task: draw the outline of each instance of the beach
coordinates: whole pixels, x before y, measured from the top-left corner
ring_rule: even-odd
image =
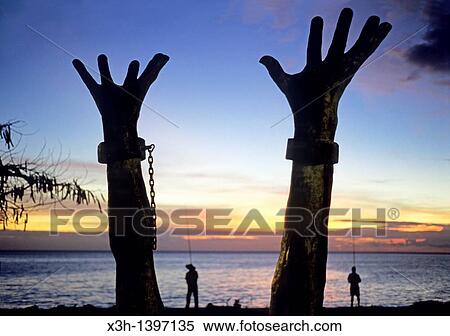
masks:
[[[322,312],[318,315],[327,316],[429,316],[445,316],[450,315],[450,302],[427,301],[425,302],[418,302],[408,306],[389,307],[377,306],[372,306],[352,308],[348,307],[333,307],[335,308],[324,307]],[[95,307],[90,305],[79,307],[72,307],[60,306],[48,309],[44,309],[34,306],[18,309],[0,309],[0,315],[29,316],[90,316],[94,315],[105,316],[124,315],[118,313],[114,307],[105,308]],[[265,316],[270,314],[267,308],[238,308],[223,306],[211,306],[195,309],[173,308],[168,307],[164,309],[163,316]]]

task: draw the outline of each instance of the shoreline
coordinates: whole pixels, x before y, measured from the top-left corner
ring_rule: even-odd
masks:
[[[450,301],[445,302],[437,301],[421,301],[408,306],[387,307],[383,306],[366,306],[354,308],[348,307],[324,307],[320,316],[426,316],[446,316],[450,315]],[[32,306],[24,308],[0,308],[0,316],[104,316],[120,316],[114,307],[102,308],[89,305],[72,307],[64,306],[59,306],[51,308],[40,308],[36,306]],[[236,308],[229,306],[211,306],[194,309],[175,308],[167,307],[161,316],[265,316],[269,315],[268,308]]]
[[[54,252],[61,253],[73,253],[71,252],[80,253],[97,253],[112,252],[108,249],[100,250],[93,249],[93,250],[74,249],[70,250],[58,249],[49,250],[23,249],[16,250],[12,249],[0,249],[0,253],[6,253],[10,252],[13,253],[22,253],[37,252],[50,253]],[[450,255],[450,251],[381,251],[358,251],[357,254],[401,254],[424,255]],[[219,253],[228,254],[239,254],[243,253],[254,254],[268,254],[280,253],[276,250],[251,250],[247,251],[235,250],[198,250],[196,251],[192,251],[193,254],[209,254],[207,253],[215,254]],[[185,250],[157,250],[154,254],[163,253],[189,253]],[[353,251],[329,251],[329,254],[353,254]]]

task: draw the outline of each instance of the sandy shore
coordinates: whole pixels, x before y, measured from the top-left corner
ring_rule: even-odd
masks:
[[[415,303],[409,306],[388,307],[378,306],[371,306],[356,308],[344,307],[324,308],[321,315],[328,316],[352,316],[359,315],[363,316],[378,315],[394,316],[407,315],[450,315],[450,302],[426,301]],[[75,315],[79,316],[102,315],[118,315],[115,307],[105,308],[101,308],[90,305],[75,307],[60,306],[47,309],[42,309],[36,306],[17,309],[0,309],[0,315],[19,315],[23,316],[34,315],[48,316]],[[174,316],[196,315],[203,316],[229,316],[233,315],[244,316],[252,316],[268,315],[268,308],[247,308],[237,309],[232,307],[218,306],[211,306],[197,309],[166,308],[163,315]]]

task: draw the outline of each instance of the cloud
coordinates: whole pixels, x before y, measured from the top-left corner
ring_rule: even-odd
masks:
[[[382,230],[377,233],[377,225],[382,224],[375,221],[367,221],[365,226],[361,228],[361,235],[354,238],[355,243],[359,251],[372,252],[427,252],[450,253],[450,226],[446,225],[431,223],[409,222],[387,222],[386,227],[385,236]],[[330,249],[333,251],[352,251],[352,238],[348,229],[332,229],[330,232]],[[370,224],[374,226],[367,226]]]
[[[362,90],[371,96],[375,95],[388,95],[400,89],[410,88],[414,88],[413,81],[419,78],[419,71],[416,69],[412,71],[410,63],[405,61],[405,57],[399,49],[393,49],[374,61],[370,65],[364,66],[359,70],[359,74],[356,75],[353,81],[353,85]]]
[[[406,58],[411,62],[430,71],[445,73],[450,73],[450,44],[448,41],[450,34],[450,2],[446,0],[432,0],[434,1],[429,1],[424,9],[424,13],[429,25],[426,33],[423,39],[424,41],[413,46],[406,51]]]
[[[404,15],[406,11],[407,14],[416,13],[417,9],[421,7],[423,0],[410,0],[406,1],[402,0],[389,0],[385,1],[384,6],[388,8],[388,10],[387,14]]]
[[[190,171],[162,171],[159,176],[173,181],[175,176],[178,178],[177,183],[177,188],[189,188],[190,192],[196,191],[204,195],[210,195],[214,193],[224,194],[227,193],[246,194],[250,197],[256,193],[259,195],[265,194],[276,195],[288,195],[288,186],[275,183],[271,180],[265,180],[259,179],[253,176],[227,171],[198,171],[192,170]]]
[[[376,184],[391,184],[400,181],[399,179],[379,178],[381,179],[369,179],[368,182]]]
[[[294,0],[247,0],[243,2],[242,17],[243,21],[248,24],[257,24],[264,21],[270,21],[273,28],[278,29],[284,29],[294,24],[297,20],[297,13],[296,9],[298,8],[299,2]]]
[[[405,82],[414,81],[420,78],[420,74],[418,70],[416,69],[417,70],[412,71],[407,77],[402,80]]]
[[[436,80],[435,83],[439,85],[448,86],[450,86],[450,79],[439,79],[441,80]]]

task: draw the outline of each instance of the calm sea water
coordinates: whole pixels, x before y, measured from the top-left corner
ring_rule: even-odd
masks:
[[[111,306],[114,302],[114,260],[109,252],[0,252],[0,307],[4,308],[37,305],[41,307],[51,307],[57,305],[77,305],[92,304],[98,306]],[[362,277],[361,296],[363,305],[404,305],[423,300],[450,300],[450,255],[400,254],[359,254],[357,258],[358,272]],[[197,267],[199,274],[200,302],[203,306],[210,302],[217,304],[232,303],[234,299],[240,299],[244,306],[255,307],[265,307],[269,304],[270,285],[277,254],[273,253],[193,253],[193,262]],[[184,281],[185,265],[188,259],[187,253],[176,253],[158,252],[155,257],[160,290],[166,306],[183,307],[186,287]],[[330,306],[348,305],[348,286],[346,279],[352,263],[352,254],[330,254],[329,258],[325,305]]]

